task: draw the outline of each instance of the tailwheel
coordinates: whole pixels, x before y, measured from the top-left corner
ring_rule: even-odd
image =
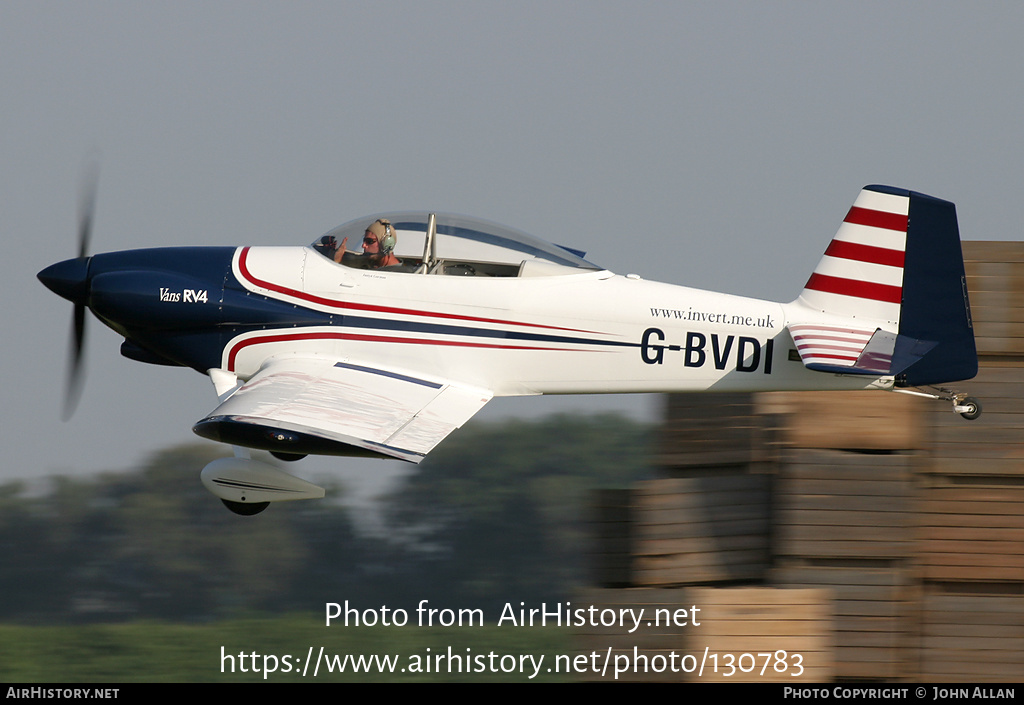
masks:
[[[976,399],[972,397],[964,397],[954,400],[954,411],[959,414],[964,418],[970,420],[975,420],[981,415],[982,409],[980,402]]]

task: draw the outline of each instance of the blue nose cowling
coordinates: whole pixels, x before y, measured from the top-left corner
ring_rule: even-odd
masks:
[[[84,257],[80,258],[70,259],[49,266],[37,274],[38,279],[49,289],[60,296],[76,304],[84,304],[88,291],[88,280],[89,258]]]

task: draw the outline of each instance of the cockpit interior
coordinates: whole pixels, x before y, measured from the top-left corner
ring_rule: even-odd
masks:
[[[346,251],[358,251],[365,229],[378,218],[387,218],[394,228],[396,239],[394,253],[400,260],[401,264],[383,267],[379,271],[432,275],[490,277],[519,277],[563,275],[602,269],[584,259],[585,253],[551,244],[527,234],[493,223],[462,215],[406,212],[363,217],[335,228],[313,242],[311,247],[320,254],[333,260],[338,247],[347,238]],[[345,256],[338,266],[360,266],[361,258]]]

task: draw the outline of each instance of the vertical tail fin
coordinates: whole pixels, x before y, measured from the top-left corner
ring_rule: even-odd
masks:
[[[898,327],[900,320],[906,248],[907,244],[910,200],[908,192],[896,193],[878,190],[886,187],[869,186],[862,190],[800,295],[799,301],[810,308],[831,314],[888,323]]]
[[[977,374],[977,360],[955,206],[949,202],[911,191],[884,186],[864,187],[796,302],[809,309],[849,320],[850,334],[857,333],[866,341],[849,351],[828,350],[826,333],[802,330],[802,340],[794,338],[805,364],[818,369],[844,367],[851,373],[879,372],[878,364],[864,365],[865,342],[879,330],[897,334],[885,345],[890,358],[887,373],[895,375],[900,386],[919,386],[968,379]]]

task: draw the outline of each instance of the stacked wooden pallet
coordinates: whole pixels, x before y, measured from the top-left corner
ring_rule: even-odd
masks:
[[[828,591],[817,589],[782,589],[767,587],[749,587],[726,589],[705,588],[688,590],[689,596],[702,610],[702,629],[693,646],[703,644],[709,655],[716,654],[715,669],[706,669],[700,682],[776,682],[791,683],[795,681],[825,682],[835,675],[831,598]]]
[[[635,682],[676,682],[684,680],[682,656],[687,653],[689,641],[688,633],[696,628],[686,619],[671,619],[677,610],[689,608],[687,591],[671,589],[594,589],[583,591],[572,599],[571,607],[584,609],[595,608],[599,617],[596,624],[590,621],[576,628],[577,653],[572,657],[579,662],[575,675],[581,680],[592,680]],[[641,625],[636,627],[632,615],[642,615]],[[613,615],[601,621],[600,615]]]
[[[894,679],[914,672],[914,660],[912,649],[914,629],[912,576],[908,571],[886,561],[874,567],[867,561],[830,561],[825,558],[783,561],[774,573],[773,584],[785,587],[813,587],[827,592],[831,595],[832,641],[834,652],[834,674],[841,678]]]
[[[1024,594],[952,592],[947,594],[932,587],[922,596],[921,658],[918,680],[943,682],[964,681],[1019,682],[1024,670]]]
[[[1024,242],[965,242],[964,247],[965,268],[967,276],[976,341],[980,355],[984,357],[1003,356],[1018,358],[1024,354]]]
[[[623,621],[577,627],[577,653],[573,656],[589,667],[576,674],[583,680],[682,682],[825,682],[834,675],[831,639],[831,607],[827,591],[808,589],[781,589],[769,587],[707,588],[592,590],[577,595],[571,604],[575,607],[595,608],[598,615],[630,615]],[[632,632],[634,614],[644,616]],[[589,668],[590,664],[607,664],[607,668]]]
[[[660,433],[656,460],[660,466],[676,469],[689,468],[720,468],[724,466],[746,466],[757,459],[756,455],[760,450],[763,430],[754,395],[747,393],[724,393],[711,396],[687,394],[666,395],[665,420]]]
[[[969,591],[971,583],[1007,584],[1024,586],[1024,486],[1010,486],[1003,478],[959,477],[941,477],[942,485],[925,488],[917,517],[919,524],[919,555],[923,580],[939,583],[963,583]]]
[[[920,578],[920,677],[925,680],[1004,680],[1024,673],[1024,421],[1024,243],[1008,242],[964,242],[965,263],[980,367],[977,378],[959,385],[983,402],[982,417],[968,424],[938,405],[930,406],[928,414],[934,437],[927,465],[921,467],[917,554]]]
[[[655,588],[709,586],[702,600],[737,583],[816,589],[829,598],[833,615],[831,673],[837,678],[1004,679],[1022,674],[1024,620],[1024,243],[964,243],[980,369],[977,379],[958,386],[983,402],[984,414],[970,423],[952,412],[950,404],[897,394],[859,393],[785,393],[723,396],[675,395],[669,398],[663,436],[656,458],[666,478],[636,486],[622,502],[628,506],[629,558],[617,584]]]
[[[912,626],[906,616],[907,585],[911,582],[915,524],[913,518],[915,498],[914,473],[929,434],[921,411],[923,399],[907,396],[886,397],[875,393],[782,393],[761,395],[760,405],[777,426],[776,479],[773,524],[775,534],[772,584],[827,589],[833,598],[835,674],[843,678],[897,678],[910,670],[909,635]]]
[[[605,490],[594,494],[592,559],[596,584],[612,588],[631,586],[657,587],[761,581],[769,565],[769,537],[770,477],[762,471],[755,455],[763,450],[763,430],[752,394],[717,394],[712,405],[704,395],[675,395],[668,398],[667,420],[661,436],[658,460],[667,477],[638,484],[627,490]]]
[[[781,455],[775,506],[775,556],[788,558],[863,561],[876,565],[880,562],[906,561],[912,553],[914,535],[913,508],[914,502],[913,473],[916,457],[908,453],[867,454],[836,450],[790,449]]]
[[[640,586],[657,586],[713,584],[757,581],[763,578],[770,564],[769,543],[769,479],[767,475],[736,472],[724,472],[716,474],[656,480],[640,483],[633,491],[634,558],[632,584]]]
[[[930,440],[929,424],[922,412],[928,403],[917,397],[899,394],[887,395],[872,391],[851,391],[847,392],[776,392],[755,394],[755,411],[761,424],[772,429],[768,434],[761,433],[759,437],[769,436],[776,448],[797,449],[825,449],[851,451],[864,454],[873,453],[914,451],[926,448]]]

